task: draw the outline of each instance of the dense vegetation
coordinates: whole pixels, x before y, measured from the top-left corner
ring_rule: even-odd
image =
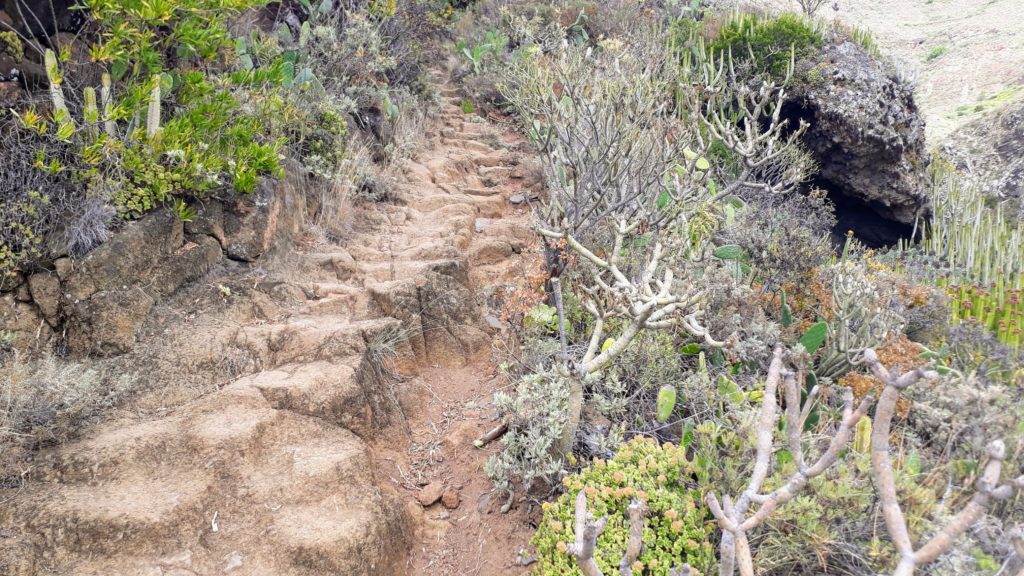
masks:
[[[817,167],[799,139],[804,127],[788,125],[776,115],[799,59],[812,58],[825,43],[852,40],[877,57],[871,36],[796,16],[715,15],[693,2],[566,4],[480,2],[458,25],[469,109],[505,109],[517,115],[539,154],[551,195],[536,211],[536,226],[545,247],[541,269],[553,271],[529,305],[508,310],[524,320],[519,352],[507,368],[516,390],[496,397],[509,425],[502,451],[488,463],[488,473],[510,500],[550,498],[535,539],[540,574],[733,573],[733,560],[742,574],[879,573],[994,574],[1012,551],[1013,524],[1024,519],[1013,489],[1024,437],[1024,378],[1020,346],[1021,223],[966,186],[939,159],[933,164],[933,215],[917,224],[923,238],[882,252],[867,250],[851,236],[837,247],[830,237],[833,209],[823,193],[809,185]],[[902,511],[883,520],[881,511],[896,506]],[[990,487],[1009,482],[999,496]]]
[[[263,180],[281,177],[287,165],[307,179],[310,194],[319,194],[307,219],[312,231],[328,237],[344,236],[350,201],[383,199],[392,194],[399,163],[416,149],[419,127],[434,98],[425,76],[424,63],[451,20],[454,8],[447,0],[355,3],[294,3],[302,22],[292,26],[280,5],[268,6],[266,0],[186,0],[182,1],[88,0],[84,30],[72,42],[41,39],[4,32],[4,50],[44,64],[48,86],[25,98],[26,106],[0,112],[0,151],[5,165],[0,172],[0,288],[9,288],[10,275],[50,268],[59,256],[81,257],[100,245],[122,224],[158,210],[171,212],[184,221],[194,219],[205,200],[249,196]],[[33,446],[71,437],[82,422],[119,400],[133,386],[128,375],[100,373],[76,362],[28,356],[13,349],[11,333],[0,331],[0,446]]]
[[[373,183],[350,172],[367,169],[355,160],[363,148],[378,161],[377,177],[387,181],[387,165],[408,151],[409,133],[430,97],[421,66],[426,42],[438,34],[453,10],[447,1],[370,2],[367,6],[347,8],[328,0],[294,6],[304,18],[299,26],[284,25],[264,0],[189,0],[185,2],[141,2],[134,0],[90,0],[85,3],[86,33],[55,51],[39,40],[4,32],[22,58],[33,58],[45,64],[50,96],[44,104],[2,114],[0,129],[6,166],[0,184],[0,274],[69,253],[80,257],[105,239],[110,228],[160,207],[168,207],[186,221],[194,215],[194,202],[210,196],[252,193],[260,178],[281,176],[284,156],[294,157],[321,179],[345,179],[380,196],[386,194],[386,182]],[[365,119],[380,112],[379,125],[368,126]],[[360,140],[351,144],[354,131]]]

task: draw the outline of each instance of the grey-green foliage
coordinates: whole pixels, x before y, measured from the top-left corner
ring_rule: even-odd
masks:
[[[1008,214],[1001,203],[992,201],[974,186],[964,181],[949,164],[937,158],[932,167],[931,205],[932,211],[931,218],[923,222],[924,238],[920,245],[928,254],[942,258],[949,268],[944,274],[952,279],[989,285],[1000,278],[1006,285],[1021,288],[1024,284],[1024,226],[1012,214]]]
[[[503,449],[488,460],[484,470],[494,483],[497,489],[511,496],[518,488],[528,493],[534,488],[539,488],[556,480],[563,467],[562,458],[553,448],[561,435],[568,407],[569,388],[566,380],[555,372],[549,371],[528,374],[519,378],[513,393],[496,392],[494,399],[496,405],[508,423],[509,431],[503,438]]]
[[[63,440],[75,433],[82,422],[94,416],[100,409],[111,406],[130,387],[131,379],[125,376],[109,377],[97,370],[47,354],[38,358],[31,358],[15,353],[0,361],[0,450],[6,450],[14,446],[30,446]]]
[[[858,359],[859,354],[866,348],[878,346],[902,330],[905,321],[898,312],[895,297],[877,281],[862,258],[846,258],[822,269],[821,273],[824,284],[830,286],[835,317],[828,323],[828,338],[822,350],[822,354],[815,366],[815,373],[822,378],[836,378],[847,372]]]

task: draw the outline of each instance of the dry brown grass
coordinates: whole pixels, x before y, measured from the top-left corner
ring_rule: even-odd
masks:
[[[13,351],[0,361],[0,451],[20,447],[33,447],[66,440],[75,434],[82,424],[102,410],[113,406],[131,385],[130,377],[109,377],[95,369],[48,354],[34,357]]]

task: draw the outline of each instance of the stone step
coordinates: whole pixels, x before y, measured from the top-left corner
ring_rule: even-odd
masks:
[[[361,505],[343,506],[335,502],[337,496],[313,504],[286,506],[277,511],[268,537],[270,548],[282,551],[284,558],[298,574],[313,576],[332,574],[351,576],[365,576],[403,573],[405,553],[397,553],[411,537],[408,519],[403,505],[393,498],[371,493]]]
[[[446,138],[442,137],[441,142],[448,146],[461,149],[468,150],[482,154],[491,154],[495,152],[493,148],[480,142],[470,139]]]
[[[502,190],[494,188],[485,188],[465,187],[461,190],[467,194],[480,197],[486,197],[499,196],[503,194]]]
[[[356,355],[365,349],[363,330],[371,321],[354,322],[349,318],[341,316],[336,317],[322,316],[313,317],[299,316],[290,318],[283,323],[248,326],[241,328],[235,338],[235,346],[249,352],[257,361],[259,368],[267,370],[286,364]]]
[[[517,174],[515,168],[507,166],[478,166],[478,174],[483,177],[506,179],[513,179],[520,178],[523,176]]]
[[[237,388],[251,387],[258,390],[273,408],[318,418],[337,426],[342,426],[357,433],[366,434],[373,430],[374,415],[370,402],[354,367],[342,362],[316,361],[310,363],[287,365],[242,378],[230,386]],[[357,358],[354,362],[357,367],[361,360]]]

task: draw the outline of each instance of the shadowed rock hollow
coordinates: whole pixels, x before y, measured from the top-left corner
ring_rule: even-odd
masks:
[[[925,126],[913,98],[912,88],[853,41],[828,43],[816,56],[798,61],[792,90],[782,112],[794,126],[801,119],[811,124],[803,140],[821,167],[813,184],[827,190],[837,209],[837,233],[853,230],[859,239],[871,246],[887,245],[910,235],[915,218],[927,204]]]

